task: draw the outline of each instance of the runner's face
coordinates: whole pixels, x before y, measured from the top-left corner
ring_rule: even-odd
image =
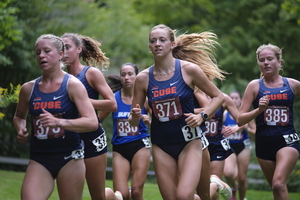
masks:
[[[230,96],[234,102],[237,108],[238,107],[239,107],[241,103],[241,99],[239,94],[235,92],[232,92],[230,95]]]
[[[281,66],[281,62],[276,57],[274,51],[268,48],[264,48],[259,54],[258,61],[258,63],[260,67],[261,71],[264,75],[269,74],[278,74],[279,70]]]
[[[129,88],[133,87],[134,81],[136,76],[134,67],[130,65],[125,65],[121,68],[120,73],[121,78],[121,82],[123,86],[123,87],[127,87]]]
[[[53,43],[50,39],[42,39],[36,43],[35,52],[36,50],[36,59],[38,64],[42,70],[44,70],[52,68],[54,66],[59,66],[60,68],[60,59],[62,58],[63,52],[58,52]]]
[[[82,49],[81,47],[76,47],[75,43],[69,38],[65,37],[61,39],[63,40],[65,47],[65,52],[63,60],[65,65],[68,66],[72,65],[78,58],[79,60],[79,55]]]
[[[167,54],[170,53],[173,48],[174,48],[175,42],[171,42],[167,31],[163,29],[156,29],[152,31],[150,35],[149,42],[148,46],[150,50],[154,56],[162,56]]]

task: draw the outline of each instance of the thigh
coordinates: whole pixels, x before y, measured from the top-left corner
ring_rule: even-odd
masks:
[[[298,152],[295,148],[289,147],[284,147],[279,150],[276,155],[276,167],[274,173],[273,181],[275,180],[284,183],[286,183],[288,178],[295,166],[299,157],[299,153]]]
[[[208,148],[207,148],[203,150],[202,161],[202,165],[200,178],[199,183],[197,187],[197,193],[200,197],[201,199],[205,200],[210,198],[210,174],[211,176],[210,169],[210,157],[209,153]]]
[[[246,149],[243,149],[240,153],[237,158],[238,166],[238,175],[239,179],[246,179],[248,168],[250,160],[251,150],[248,148],[244,148]]]
[[[85,159],[84,160],[86,168],[86,177],[87,183],[91,196],[95,199],[104,199],[105,197],[105,185],[106,175],[107,157],[107,153],[105,153],[100,155],[93,157]]]
[[[129,195],[128,186],[128,182],[130,175],[131,172],[130,165],[129,161],[120,154],[114,151],[113,154],[113,166],[112,164],[113,170],[113,187],[115,191],[120,191],[124,197],[130,196]]]
[[[85,165],[83,159],[72,159],[62,168],[58,174],[57,179],[57,186],[60,199],[67,200],[78,200],[82,199],[82,195],[85,179]]]
[[[28,165],[22,185],[21,192],[21,196],[23,200],[37,200],[48,199],[50,196],[53,190],[54,186],[54,180],[52,176],[48,170],[42,165],[35,161],[31,160],[30,160],[28,164]]]
[[[235,178],[237,174],[237,155],[234,153],[233,152],[230,156],[225,159],[224,166],[224,174],[226,177],[230,177]]]
[[[190,196],[191,192],[193,194],[196,190],[196,188],[199,182],[201,170],[202,162],[202,151],[201,140],[197,140],[190,141],[184,148],[182,152],[179,156],[178,164],[179,174],[178,193],[180,194],[187,193],[183,196]]]
[[[265,160],[257,157],[257,160],[263,172],[266,179],[270,186],[272,186],[272,181],[275,169],[276,166],[274,161],[270,160]]]
[[[168,200],[172,200],[176,199],[176,191],[178,180],[178,178],[177,161],[172,157],[155,144],[152,144],[152,150],[153,162],[156,176],[159,189],[163,199]]]
[[[222,177],[223,176],[224,166],[225,161],[224,160],[220,161],[215,161],[217,160],[213,161],[210,162],[211,174],[214,174],[218,176],[218,177]]]
[[[140,187],[145,184],[144,183],[146,178],[150,163],[150,149],[145,147],[137,151],[132,160],[131,166],[132,176],[132,187],[138,186],[139,187]]]

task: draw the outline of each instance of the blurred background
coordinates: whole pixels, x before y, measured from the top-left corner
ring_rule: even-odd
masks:
[[[29,144],[21,145],[16,142],[16,133],[12,123],[20,84],[24,83],[42,75],[36,63],[34,47],[36,39],[42,34],[50,33],[60,36],[68,32],[76,33],[94,38],[102,43],[101,48],[110,59],[109,69],[99,68],[105,75],[112,74],[118,74],[121,63],[132,62],[138,65],[141,70],[152,65],[152,57],[147,46],[149,33],[152,27],[158,24],[165,24],[181,33],[190,33],[206,31],[211,31],[217,34],[220,45],[217,49],[216,55],[219,67],[229,73],[224,82],[216,81],[215,83],[223,92],[228,93],[233,90],[237,90],[243,94],[245,88],[249,81],[260,77],[260,70],[256,62],[255,51],[260,45],[271,43],[283,48],[284,69],[282,75],[300,80],[300,72],[299,68],[300,60],[300,0],[165,0],[46,0],[1,0],[0,5],[0,117],[0,156],[8,157],[27,158],[29,154],[28,150]],[[300,131],[300,104],[298,98],[294,108],[296,129]],[[0,169],[6,169],[24,171],[26,166],[9,164],[0,164]],[[104,125],[110,142],[112,124],[108,117]],[[296,182],[300,177],[299,163],[294,174]],[[254,157],[251,162],[256,162]],[[300,186],[295,185],[299,190]]]

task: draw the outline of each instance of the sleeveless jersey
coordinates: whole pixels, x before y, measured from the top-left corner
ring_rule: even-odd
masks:
[[[99,99],[99,95],[98,91],[93,88],[89,85],[88,80],[86,78],[86,73],[89,68],[90,68],[89,66],[85,66],[83,69],[76,77],[77,78],[82,82],[85,87],[88,94],[88,97],[91,99],[95,99],[95,100]],[[101,133],[105,132],[104,131],[100,125],[99,124],[98,130],[95,131],[99,131]],[[97,111],[95,110],[96,115],[97,115]],[[98,119],[99,123],[100,123],[99,117]],[[84,134],[84,132],[83,132],[79,134]]]
[[[243,129],[242,131],[234,133],[235,134],[232,134],[228,137],[227,138],[229,139],[230,143],[240,143],[249,138],[248,134],[246,130],[247,129]],[[233,127],[237,125],[236,121],[233,119],[229,112],[226,112],[226,116],[225,118],[224,125],[227,126]]]
[[[207,139],[210,141],[222,140],[223,138],[223,134],[221,133],[222,129],[223,121],[223,114],[224,110],[222,106],[212,115],[212,116],[210,120],[206,121],[205,120],[205,124],[206,128],[204,133]]]
[[[139,124],[139,126],[133,127],[130,126],[128,119],[129,115],[130,115],[131,105],[128,105],[123,102],[121,96],[121,91],[119,90],[114,94],[117,104],[117,111],[112,113],[113,125],[113,135],[111,143],[114,145],[118,145],[123,144],[142,139],[142,138],[149,137],[149,135],[147,132],[147,127],[145,123],[144,123],[142,119],[140,119]],[[142,109],[142,114],[147,114],[147,113],[144,107]]]
[[[267,96],[269,100],[269,104],[267,109],[256,117],[256,123],[257,127],[256,136],[266,136],[283,135],[292,134],[296,132],[294,128],[293,121],[293,110],[294,94],[288,82],[287,78],[282,77],[283,82],[283,86],[278,88],[269,88],[264,85],[263,79],[259,79],[259,89],[258,94],[256,98],[253,102],[254,109],[258,107],[259,103],[259,99],[264,96]]]
[[[191,128],[186,124],[185,119],[184,113],[194,113],[194,90],[187,85],[183,79],[181,69],[180,60],[176,59],[175,62],[175,71],[173,76],[168,80],[162,81],[158,81],[154,78],[153,73],[153,65],[149,69],[149,81],[147,90],[148,102],[149,105],[152,109],[151,136],[151,140],[153,144],[167,144],[183,142],[187,142],[195,139],[201,137],[201,131],[199,127],[195,128]]]
[[[89,68],[90,68],[89,66],[85,66],[83,69],[76,77],[77,78],[82,82],[85,87],[87,92],[90,99],[97,99],[99,98],[99,94],[98,91],[97,91],[89,85],[88,80],[86,78],[86,73]],[[95,111],[96,113],[96,110]]]
[[[85,66],[83,69],[76,77],[77,78],[82,82],[86,89],[88,94],[89,98],[94,99],[98,99],[99,97],[99,95],[98,91],[97,91],[89,85],[88,80],[86,78],[86,73],[89,68],[90,68],[89,66]]]
[[[40,91],[38,85],[42,77],[37,78],[32,89],[32,91],[29,102],[29,113],[31,116],[32,129],[31,132],[31,141],[30,146],[31,152],[36,153],[46,153],[65,152],[72,151],[77,149],[81,149],[81,142],[78,133],[62,129],[61,127],[49,128],[51,127],[44,127],[42,126],[38,117],[42,112],[42,108],[49,112],[55,116],[60,118],[69,119],[73,119],[78,118],[79,114],[77,109],[75,103],[70,100],[68,94],[68,82],[71,75],[66,74],[63,79],[62,83],[60,87],[57,91],[49,93],[45,93]]]

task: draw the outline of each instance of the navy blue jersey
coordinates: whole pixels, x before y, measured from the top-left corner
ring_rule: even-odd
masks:
[[[73,119],[78,118],[79,114],[75,103],[70,100],[68,94],[68,82],[71,75],[66,74],[59,89],[57,91],[49,93],[45,93],[40,91],[38,85],[42,77],[37,78],[32,89],[32,93],[30,97],[29,104],[29,113],[31,116],[32,121],[31,142],[31,152],[37,153],[44,152],[66,152],[82,148],[81,147],[81,142],[79,136],[79,134],[71,131],[65,130],[60,127],[51,128],[42,126],[38,117],[42,112],[42,108],[49,112],[53,115],[60,118],[69,119]]]
[[[86,89],[89,97],[91,99],[99,99],[99,95],[98,91],[93,88],[89,85],[88,80],[86,78],[86,73],[89,68],[90,68],[89,66],[85,66],[83,69],[76,77],[77,78],[82,82]]]
[[[204,133],[206,137],[209,141],[214,140],[222,140],[223,138],[223,134],[221,133],[222,129],[223,121],[223,114],[224,110],[222,106],[212,115],[212,116],[209,121],[205,121],[205,124],[206,128]]]
[[[90,68],[89,66],[85,66],[83,69],[76,77],[77,78],[82,82],[85,87],[87,91],[88,95],[89,98],[92,99],[98,100],[99,99],[99,95],[98,91],[93,88],[89,85],[88,80],[86,78],[86,73],[89,68]]]
[[[112,113],[113,125],[113,135],[111,143],[114,145],[118,145],[123,144],[142,139],[142,138],[149,137],[149,135],[147,132],[147,127],[141,118],[137,127],[131,127],[129,123],[128,118],[130,114],[131,109],[131,105],[125,104],[122,100],[121,95],[121,91],[117,91],[114,95],[117,103],[117,111]],[[142,114],[147,114],[147,113],[144,107],[142,109]]]
[[[226,137],[229,139],[230,143],[240,143],[249,138],[248,134],[246,130],[247,129],[243,129],[242,131],[231,134],[229,137]],[[226,126],[233,127],[237,125],[236,121],[233,119],[229,112],[226,112],[225,120],[224,122],[224,126]]]
[[[180,60],[176,59],[175,64],[175,71],[173,76],[168,80],[162,81],[158,81],[154,78],[153,73],[153,65],[149,69],[149,80],[147,92],[149,106],[152,108],[151,138],[152,144],[164,144],[177,143],[186,141],[187,142],[201,136],[201,131],[199,128],[195,129],[190,127],[186,125],[184,113],[194,113],[194,90],[186,84],[183,79],[181,69]]]
[[[256,136],[264,136],[285,135],[295,133],[293,122],[293,110],[294,94],[288,82],[287,78],[282,77],[283,82],[283,86],[278,88],[269,88],[264,85],[263,79],[259,79],[259,89],[258,94],[256,98],[253,103],[254,110],[256,108],[258,108],[259,100],[262,96],[267,96],[269,100],[268,108],[263,112],[256,117],[256,123],[257,127]]]

